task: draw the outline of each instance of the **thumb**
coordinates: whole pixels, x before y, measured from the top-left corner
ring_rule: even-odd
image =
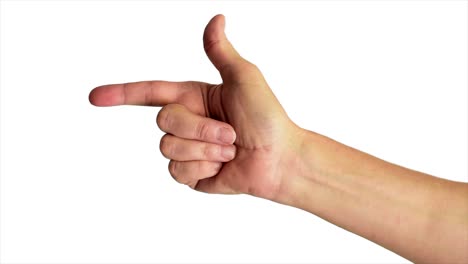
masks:
[[[235,69],[241,66],[243,62],[247,62],[239,54],[234,48],[227,38],[224,31],[225,27],[225,19],[224,15],[217,15],[211,19],[207,25],[204,32],[203,39],[205,52],[210,60],[220,73],[223,79],[227,77],[226,68],[230,68]]]

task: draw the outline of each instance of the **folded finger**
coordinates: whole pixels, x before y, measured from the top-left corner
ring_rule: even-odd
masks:
[[[167,134],[161,138],[160,147],[161,152],[166,158],[179,161],[187,161],[200,160],[224,162],[232,160],[235,156],[236,149],[235,145],[222,145],[194,140],[186,139]]]
[[[168,167],[171,175],[178,183],[189,185],[193,185],[199,180],[214,176],[219,172],[222,166],[222,162],[202,161],[179,161],[171,160]]]
[[[157,117],[157,123],[161,130],[179,137],[221,144],[232,144],[235,140],[235,133],[233,128],[229,124],[216,120],[198,115],[192,112],[182,105],[176,104],[169,104],[162,108]]]

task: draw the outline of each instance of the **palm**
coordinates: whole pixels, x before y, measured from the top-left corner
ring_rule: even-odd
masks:
[[[219,173],[214,177],[202,180],[197,183],[195,188],[210,192],[223,193],[249,193],[257,196],[268,197],[273,196],[280,184],[281,176],[276,166],[281,163],[282,154],[280,150],[282,146],[278,145],[279,139],[283,139],[289,131],[285,131],[287,127],[283,122],[290,122],[258,70],[252,64],[246,63],[245,66],[254,80],[236,84],[226,83],[219,85],[210,85],[202,83],[197,83],[202,91],[202,96],[198,93],[187,93],[186,101],[189,109],[202,115],[228,123],[233,127],[237,135],[235,143],[238,151],[235,159],[225,164]],[[269,100],[257,100],[263,98]]]

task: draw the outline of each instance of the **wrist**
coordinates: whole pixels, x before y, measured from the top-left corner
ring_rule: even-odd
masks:
[[[336,189],[340,184],[341,175],[348,169],[348,155],[351,148],[320,134],[300,128],[297,138],[299,143],[297,148],[292,155],[290,162],[286,167],[286,171],[283,175],[280,187],[277,195],[274,201],[283,204],[306,210],[312,213],[322,215],[323,206],[319,206],[328,203],[330,199],[338,192],[340,192],[340,188]]]
[[[291,142],[295,142],[288,152],[286,160],[282,166],[283,170],[281,179],[281,183],[278,189],[277,195],[273,201],[283,204],[301,208],[304,200],[304,196],[309,192],[314,192],[314,177],[317,177],[318,171],[318,167],[316,163],[318,159],[317,156],[321,154],[316,151],[318,149],[317,145],[321,141],[323,136],[307,130],[297,127],[297,130]]]

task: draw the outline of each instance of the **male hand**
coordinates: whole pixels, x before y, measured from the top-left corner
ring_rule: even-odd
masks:
[[[216,85],[200,82],[176,82],[154,81],[107,85],[95,88],[90,94],[90,102],[97,106],[132,105],[163,106],[157,117],[157,123],[161,130],[167,133],[161,140],[160,149],[164,156],[170,159],[169,170],[175,180],[200,191],[212,193],[246,193],[273,200],[280,192],[283,177],[287,175],[289,170],[297,165],[303,131],[290,120],[274,95],[257,67],[240,56],[227,39],[224,32],[225,20],[223,15],[217,15],[207,25],[203,37],[205,52],[221,75],[223,83]]]
[[[137,105],[163,106],[157,118],[158,126],[167,133],[161,140],[161,152],[170,160],[169,171],[176,180],[200,191],[215,193],[246,193],[303,209],[354,233],[364,237],[415,262],[454,263],[467,263],[468,228],[467,184],[445,180],[389,163],[320,135],[297,127],[288,117],[273,94],[257,67],[241,57],[231,45],[224,35],[224,16],[217,15],[208,23],[204,35],[204,47],[209,58],[221,74],[223,84],[215,85],[198,82],[173,83],[158,81],[111,85],[95,88],[90,95],[90,100],[94,105],[105,106],[128,104]]]

